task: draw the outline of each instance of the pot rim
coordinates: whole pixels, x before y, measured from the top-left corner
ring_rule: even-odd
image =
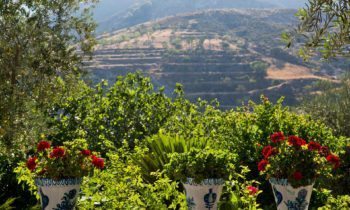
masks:
[[[288,181],[288,179],[282,178],[283,179],[279,178],[275,178],[271,177],[273,178],[269,178],[269,183],[271,184],[278,185],[287,186],[291,186],[291,185]],[[299,187],[304,187],[313,186],[315,182],[315,180],[313,179],[309,179],[306,181],[310,184],[302,186]]]
[[[191,178],[187,178],[185,182],[183,182],[184,186],[185,184],[188,185],[195,185],[204,186],[209,185],[207,186],[212,185],[224,185],[225,181],[224,179],[220,178],[212,178],[204,179],[200,182],[199,183],[195,182],[195,179]]]
[[[82,181],[82,178],[69,178],[59,179],[45,178],[36,178],[35,180],[35,184],[38,186],[46,187],[49,186],[66,186],[77,185],[81,185]]]

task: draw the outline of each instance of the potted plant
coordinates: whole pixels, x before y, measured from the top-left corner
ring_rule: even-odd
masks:
[[[263,158],[258,164],[258,169],[262,175],[264,173],[271,184],[275,198],[277,209],[281,210],[288,209],[308,209],[309,204],[314,183],[318,176],[328,176],[332,169],[338,168],[340,164],[340,160],[338,156],[332,154],[326,146],[322,146],[318,143],[314,141],[307,142],[303,139],[296,136],[286,136],[281,132],[276,132],[270,136],[271,145],[265,146],[262,151]]]
[[[82,181],[82,177],[89,175],[93,172],[93,168],[104,169],[104,160],[98,157],[87,148],[86,140],[74,140],[76,141],[66,142],[61,146],[51,146],[50,142],[46,141],[40,141],[37,146],[37,150],[35,154],[28,159],[26,163],[27,168],[31,171],[35,179],[35,183],[38,188],[38,191],[40,196],[42,209],[63,209],[67,210],[74,209],[80,188],[80,185]]]
[[[181,181],[185,189],[188,208],[192,210],[209,209],[217,209],[217,205],[221,195],[224,183],[234,171],[234,164],[236,157],[227,151],[215,150],[206,148],[205,150],[193,149],[186,153],[174,153],[170,155],[170,162],[165,167],[166,173],[173,179]]]

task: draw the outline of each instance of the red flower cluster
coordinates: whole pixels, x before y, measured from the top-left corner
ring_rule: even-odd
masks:
[[[248,186],[247,189],[248,190],[250,195],[254,195],[258,193],[259,189],[253,186]]]
[[[270,136],[270,138],[273,143],[277,143],[285,140],[285,136],[284,136],[283,132],[276,132]]]
[[[328,162],[329,162],[334,165],[334,169],[335,169],[339,168],[340,164],[340,158],[338,156],[331,154],[329,154],[326,158]]]
[[[37,157],[32,157],[28,159],[26,163],[27,168],[32,171],[34,171],[36,167],[36,163]]]
[[[287,137],[284,136],[282,132],[276,132],[270,136],[271,141],[277,145],[274,147],[270,145],[263,147],[262,152],[263,158],[258,164],[258,171],[266,171],[266,166],[270,163],[268,162],[276,159],[269,159],[273,156],[276,155],[282,151],[283,151],[284,146],[288,146],[295,149],[296,152],[302,155],[306,152],[318,152],[321,156],[326,158],[329,163],[332,164],[334,169],[340,167],[340,158],[330,152],[328,147],[322,145],[315,141],[311,141],[308,143],[303,139],[297,136],[292,135]],[[297,181],[301,180],[305,178],[301,171],[296,170],[293,174],[287,175]],[[303,145],[307,146],[307,151],[300,150]],[[288,142],[287,145],[281,142],[285,140],[286,138]],[[280,150],[280,146],[282,146],[282,150]],[[272,167],[272,171],[274,170]]]
[[[85,156],[90,156],[91,155],[91,151],[87,149],[83,150],[82,149],[81,154]]]
[[[264,171],[265,170],[267,165],[268,165],[268,161],[264,159],[262,160],[258,163],[258,170],[260,171]]]
[[[92,156],[92,163],[96,168],[103,169],[104,167],[104,160],[103,158],[99,158],[93,155]]]
[[[321,147],[321,145],[319,143],[312,141],[310,143],[309,141],[308,148],[310,150],[320,151]]]
[[[65,150],[61,147],[57,147],[55,148],[54,148],[50,154],[50,158],[59,158],[64,156],[65,154]]]
[[[277,149],[269,145],[267,146],[265,146],[262,151],[262,153],[265,159],[267,159],[272,155],[278,154],[277,153]]]
[[[288,143],[293,146],[297,147],[301,147],[303,145],[307,144],[305,140],[296,136],[289,136],[288,139]]]
[[[73,177],[81,177],[90,174],[95,167],[99,169],[103,169],[105,167],[105,163],[103,158],[96,157],[93,152],[87,149],[83,149],[86,141],[74,140],[74,141],[63,145],[65,146],[53,146],[47,141],[40,141],[37,145],[37,153],[31,157],[27,159],[25,163],[26,167],[38,177],[57,178],[65,178],[66,176]],[[70,169],[64,166],[72,165],[78,169],[72,173]],[[59,160],[59,165],[62,165],[64,167],[55,167]]]
[[[43,151],[50,148],[50,143],[47,141],[40,141],[37,146],[37,150],[38,152]]]
[[[296,171],[295,173],[294,171],[293,178],[297,181],[298,181],[302,179],[303,177],[302,173],[298,171]]]

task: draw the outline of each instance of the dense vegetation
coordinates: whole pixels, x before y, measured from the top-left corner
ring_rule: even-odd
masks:
[[[148,208],[170,208],[175,209],[185,205],[185,199],[181,186],[163,173],[164,166],[169,160],[168,154],[175,152],[185,152],[192,148],[204,148],[207,143],[212,148],[226,150],[237,155],[235,170],[231,173],[232,180],[227,183],[222,206],[234,206],[242,208],[259,205],[266,208],[273,203],[273,198],[266,181],[258,175],[256,163],[261,157],[261,148],[269,142],[268,138],[271,133],[281,130],[288,134],[310,139],[316,139],[341,154],[345,154],[347,142],[345,138],[333,136],[332,131],[319,121],[313,121],[308,115],[297,115],[281,105],[282,99],[274,104],[264,97],[259,104],[251,103],[234,110],[222,111],[217,108],[217,103],[209,104],[203,100],[193,104],[184,98],[181,86],[176,89],[174,99],[169,98],[160,90],[154,90],[149,78],[143,77],[139,74],[129,74],[124,78],[120,77],[112,87],[103,89],[101,83],[94,88],[86,86],[73,97],[66,98],[55,104],[52,112],[48,113],[50,132],[45,133],[52,142],[64,141],[77,138],[85,138],[93,149],[101,152],[107,160],[106,170],[100,172],[96,171],[94,177],[85,179],[80,206],[88,209],[95,204],[97,208],[143,207]],[[326,203],[325,189],[333,190],[332,195],[348,193],[348,189],[342,184],[327,185],[319,179],[316,185],[314,207],[319,207]],[[265,192],[254,199],[246,190],[248,184],[261,182],[260,189]],[[346,181],[346,166],[343,171],[333,175],[332,182]],[[16,170],[20,175],[21,180],[31,180],[25,168],[20,167]],[[233,187],[232,182],[237,183],[241,184]]]
[[[63,143],[69,145],[77,139],[85,145],[85,141],[106,160],[105,170],[95,170],[93,177],[85,177],[78,205],[79,209],[186,209],[186,200],[183,188],[178,179],[168,166],[176,162],[171,157],[180,157],[187,161],[197,155],[204,159],[217,151],[221,151],[215,162],[221,158],[230,159],[230,170],[225,171],[226,183],[219,209],[274,209],[274,203],[270,186],[258,172],[257,163],[262,157],[261,149],[269,143],[269,135],[276,131],[282,131],[287,135],[296,135],[302,138],[316,140],[338,154],[342,160],[338,171],[332,171],[331,177],[318,179],[315,185],[311,207],[323,209],[348,209],[350,205],[349,177],[350,153],[349,134],[346,126],[349,116],[343,113],[349,102],[349,83],[348,79],[337,85],[332,84],[324,94],[317,95],[306,110],[315,115],[298,114],[283,105],[283,97],[273,103],[263,95],[257,103],[252,102],[246,103],[233,109],[222,110],[216,100],[210,102],[198,99],[196,102],[186,99],[183,87],[178,83],[172,92],[163,88],[158,84],[154,87],[150,78],[138,73],[130,73],[118,78],[109,85],[105,82],[100,82],[94,86],[87,85],[81,78],[81,63],[84,56],[90,53],[95,40],[92,33],[95,25],[91,21],[88,8],[79,14],[81,4],[78,0],[59,1],[21,0],[0,2],[0,24],[4,32],[0,35],[0,188],[0,209],[9,209],[13,207],[19,209],[39,209],[37,191],[32,174],[23,161],[37,150],[32,145],[42,138],[49,140],[53,146]],[[252,59],[244,67],[255,74],[256,79],[263,80],[266,63],[262,60]],[[168,62],[175,58],[170,55],[178,55],[176,37],[173,43],[175,47],[166,51]],[[299,62],[277,49],[271,50],[271,54],[280,55],[289,62]],[[251,37],[248,32],[239,31],[240,36],[246,36],[253,40],[259,40],[259,37]],[[258,193],[252,195],[249,190],[252,186],[260,188]],[[194,59],[202,60],[200,48]],[[183,63],[189,62],[186,58],[181,58]],[[207,18],[201,24],[209,23]],[[195,167],[199,172],[203,168]]]

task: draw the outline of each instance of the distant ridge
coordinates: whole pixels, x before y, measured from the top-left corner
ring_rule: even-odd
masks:
[[[184,13],[192,12],[209,9],[213,9],[236,8],[240,9],[245,8],[256,8],[260,9],[265,8],[298,8],[298,6],[302,6],[305,0],[296,0],[292,1],[288,0],[194,0],[122,0],[117,4],[115,0],[103,0],[96,6],[95,15],[99,23],[98,32],[108,32],[128,27],[149,21],[168,16]]]
[[[206,14],[209,15],[215,15],[215,13],[221,13],[234,14],[246,16],[250,16],[255,15],[251,18],[267,18],[267,21],[284,24],[295,25],[297,22],[297,20],[293,14],[298,11],[295,9],[280,9],[276,8],[272,9],[264,9],[248,8],[244,9],[228,8],[223,9],[209,9],[201,10],[193,12],[188,12],[177,14],[155,19],[156,20],[151,20],[134,25],[127,28],[116,29],[105,34],[101,34],[97,36],[98,40],[106,36],[111,36],[111,35],[123,32],[137,28],[141,26],[150,26],[156,24],[165,24],[176,18],[183,18]],[[276,13],[277,18],[272,15]]]

